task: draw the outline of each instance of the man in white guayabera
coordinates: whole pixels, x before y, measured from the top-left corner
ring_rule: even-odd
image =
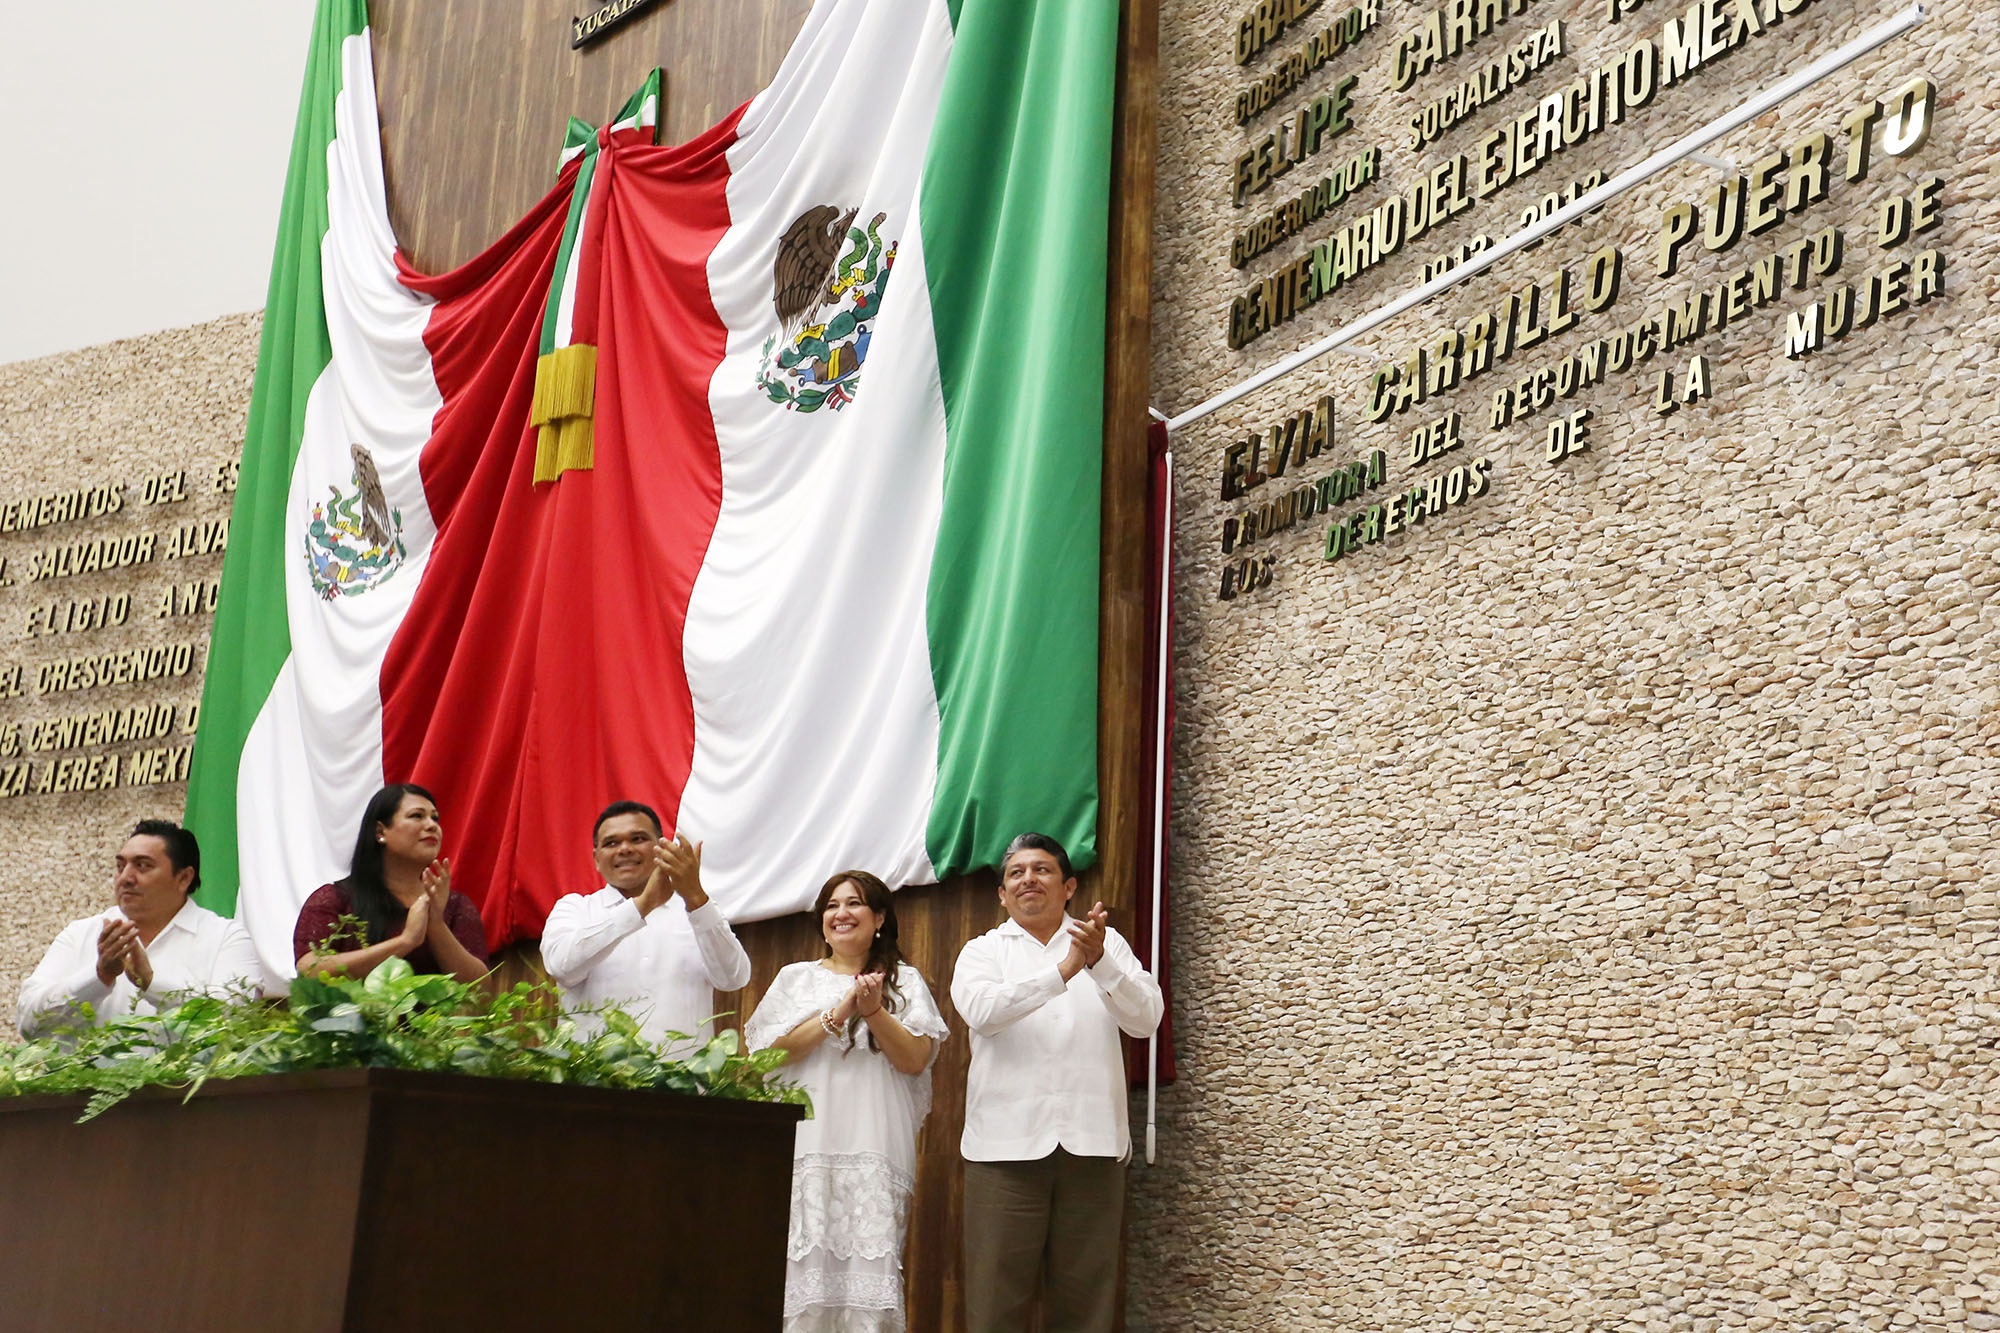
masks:
[[[172,820],[141,820],[115,857],[111,912],[71,922],[57,937],[21,989],[17,1018],[22,1037],[33,1037],[66,1027],[170,1009],[181,996],[196,994],[258,996],[263,974],[253,942],[241,925],[195,904],[190,896],[199,885],[199,846],[193,834]]]
[[[1026,1328],[1040,1275],[1047,1333],[1108,1333],[1113,1326],[1126,1165],[1130,1151],[1125,1070],[1119,1032],[1138,1038],[1153,1032],[1163,1014],[1162,994],[1098,903],[1081,919],[1065,910],[1078,885],[1063,846],[1045,835],[1026,832],[1014,839],[1002,861],[999,897],[1010,919],[964,945],[956,965],[950,996],[972,1035],[963,1137],[965,1286],[968,1326],[975,1333],[1017,1333]]]
[[[593,856],[606,886],[591,894],[569,894],[558,901],[546,920],[541,946],[544,965],[563,990],[566,1007],[585,1036],[602,1029],[592,1010],[613,1003],[639,1020],[643,1036],[655,1043],[671,1042],[675,1033],[694,1037],[714,1014],[714,990],[736,990],[750,981],[751,962],[720,910],[709,899],[700,880],[701,847],[682,837],[666,842],[657,812],[638,801],[620,800],[601,812],[593,828]]]

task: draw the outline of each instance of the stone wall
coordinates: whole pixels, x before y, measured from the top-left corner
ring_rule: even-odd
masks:
[[[1176,437],[1179,614],[1173,898],[1180,1082],[1162,1093],[1159,1165],[1134,1172],[1132,1327],[1166,1330],[1816,1330],[2000,1328],[2000,1088],[1993,1077],[2000,917],[2000,607],[1995,606],[2000,402],[2000,34],[1989,6],[1949,5],[1903,36],[1580,222]],[[1233,46],[1248,0],[1163,0],[1155,404],[1176,413],[1420,283],[1425,263],[1482,235],[1501,239],[1546,195],[1633,164],[1890,15],[1890,6],[1818,0],[1751,34],[1718,6],[1722,42],[1638,110],[1555,152],[1531,174],[1452,214],[1238,351],[1227,344],[1231,300],[1559,90],[1691,12],[1656,1],[1612,23],[1602,1],[1537,0],[1395,92],[1392,53],[1428,8],[1386,0],[1378,21],[1245,129],[1233,123],[1236,92],[1341,17],[1322,3],[1241,69]],[[1565,269],[1574,325],[1374,423],[1366,419],[1371,376],[1538,282],[1544,314]],[[1714,217],[1712,190],[1823,130],[1834,165],[1824,197],[1715,252],[1695,233],[1670,277],[1656,271],[1663,217],[1683,200]],[[1719,290],[1725,321],[1494,427],[1493,394],[1628,330],[1705,289]],[[1351,126],[1239,210],[1231,201],[1237,156],[1351,73]],[[1563,51],[1420,152],[1408,146],[1408,118],[1557,19]],[[1380,147],[1378,178],[1238,272],[1227,261],[1237,231],[1369,147]],[[1228,450],[1325,396],[1336,414],[1326,450],[1227,500]],[[1928,142],[1896,157],[1875,122],[1866,178],[1846,180],[1847,115],[1920,76],[1937,89]],[[1787,318],[1900,262],[1872,291],[1896,308],[1815,352],[1786,356]],[[1223,525],[1383,449],[1387,479],[1350,500],[1332,482],[1227,556]],[[1810,263],[1767,302],[1737,272],[1830,227],[1845,241],[1838,269]],[[1386,536],[1349,517],[1480,458],[1440,506]],[[1885,248],[1877,214],[1938,177],[1942,216],[1922,234]],[[1587,259],[1609,245],[1623,256],[1616,301],[1586,308]],[[1410,434],[1457,411],[1460,447],[1412,467]],[[1588,408],[1586,447],[1550,463],[1549,424]],[[1920,252],[1943,256],[1943,292],[1907,303]],[[1327,561],[1328,504],[1358,548]]]
[[[2000,32],[1975,6],[1954,6],[1706,151],[1719,163],[1678,165],[1561,233],[1181,434],[1175,944],[1181,1082],[1162,1093],[1159,1165],[1136,1171],[1131,1251],[1135,1329],[1595,1330],[2000,1328],[2000,1103],[1985,1024],[1999,1016],[1994,749],[2000,739],[1996,399],[1999,390]],[[1589,70],[1602,69],[1685,13],[1649,2],[1612,24],[1602,4],[1536,0],[1395,91],[1391,53],[1428,10],[1398,2],[1245,128],[1235,125],[1235,96],[1345,12],[1323,2],[1242,68],[1233,59],[1242,0],[1163,0],[1155,402],[1176,412],[1418,284],[1429,260],[1511,230],[1549,195],[1624,167],[1866,29],[1888,10],[1820,0],[1701,58],[1645,106],[1557,151],[1527,176],[1467,205],[1374,263],[1325,256],[1340,285],[1238,350],[1228,346],[1230,302]],[[207,640],[206,611],[160,616],[174,588],[213,582],[220,555],[163,556],[173,533],[227,513],[214,479],[239,448],[259,326],[254,314],[0,369],[0,504],[113,486],[119,512],[2,533],[0,771],[28,763],[28,791],[0,799],[0,1035],[21,978],[62,923],[104,905],[110,852],[133,818],[180,810],[184,788],[142,753],[182,747],[199,674],[44,693],[45,667],[93,655]],[[1544,313],[1565,272],[1575,324],[1371,423],[1370,377],[1536,285]],[[1655,271],[1664,215],[1683,201],[1714,217],[1710,191],[1819,131],[1829,136],[1828,189],[1767,229],[1711,252],[1696,231],[1669,277]],[[1722,292],[1725,322],[1532,406],[1537,379],[1705,289]],[[1351,124],[1271,186],[1232,204],[1237,157],[1348,76]],[[1876,148],[1865,179],[1844,180],[1848,114],[1922,76],[1937,89],[1929,140],[1901,157]],[[1420,151],[1407,146],[1407,118],[1560,19],[1563,48]],[[1804,356],[1784,355],[1787,318],[1900,262],[1904,305]],[[1240,231],[1372,147],[1380,170],[1239,271],[1227,259]],[[165,734],[29,752],[37,723],[159,704],[177,710]],[[1320,451],[1225,500],[1271,460],[1230,449],[1326,397],[1335,420]],[[156,558],[118,570],[27,580],[54,549],[152,532]],[[1881,246],[1880,208],[1938,178],[1941,216],[1919,236]],[[37,793],[52,764],[115,758],[110,790]],[[1435,476],[1447,503],[1418,521],[1365,513]],[[1457,411],[1459,446],[1412,466],[1410,433]],[[1588,309],[1589,259],[1612,245],[1622,257],[1617,298]],[[123,624],[70,628],[73,604],[130,594]],[[1586,447],[1548,462],[1548,426],[1588,408]],[[1796,253],[1799,282],[1753,301],[1759,260]],[[1494,427],[1494,391],[1527,380],[1530,413]],[[1910,305],[1922,251],[1942,257],[1943,291]],[[1263,511],[1267,530],[1225,555],[1224,524]],[[1317,485],[1380,448],[1381,481]],[[1831,227],[1843,234],[1837,269],[1796,247]],[[187,498],[145,505],[147,479],[178,476]],[[1327,561],[1328,507],[1356,548]],[[1699,355],[1708,391],[1683,402]]]
[[[215,524],[226,523],[255,362],[261,318],[255,313],[0,367],[0,652],[0,865],[0,1039],[12,1039],[18,987],[64,923],[110,906],[111,859],[135,819],[179,816],[185,803],[185,767],[222,556]]]

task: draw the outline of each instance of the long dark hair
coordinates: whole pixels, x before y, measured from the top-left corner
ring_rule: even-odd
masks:
[[[891,892],[880,878],[866,871],[848,870],[835,873],[823,886],[816,897],[813,911],[824,933],[824,916],[833,894],[841,884],[851,883],[858,890],[869,908],[882,919],[861,969],[862,973],[879,972],[884,976],[882,1007],[892,1014],[902,1007],[903,998],[896,984],[899,964],[903,961],[898,941],[898,929]],[[865,1021],[858,1013],[849,1021],[846,1040],[850,1046],[857,1040],[866,1042]],[[823,945],[823,957],[833,956],[831,943]]]
[[[429,790],[411,782],[385,785],[371,797],[363,813],[348,876],[341,882],[347,891],[353,914],[365,924],[368,934],[363,944],[376,945],[401,933],[407,919],[407,909],[393,897],[386,883],[384,852],[379,828],[392,823],[404,799],[413,794],[436,806],[436,798]]]

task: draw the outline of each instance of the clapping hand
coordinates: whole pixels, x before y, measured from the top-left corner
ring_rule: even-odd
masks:
[[[842,1028],[859,1012],[859,977],[856,984],[848,990],[830,1012],[832,1026],[837,1029]]]
[[[450,897],[451,869],[449,858],[439,858],[426,867],[422,874],[422,882],[426,895],[430,901],[432,919],[441,923]]]
[[[448,858],[438,858],[422,871],[422,883],[428,910],[425,926],[425,936],[448,929],[446,925],[446,908],[450,899],[451,867]]]
[[[128,956],[132,950],[139,949],[143,959],[143,949],[139,942],[138,926],[121,917],[108,917],[104,921],[99,933],[96,971],[99,981],[105,985],[112,985],[121,973],[129,973]],[[149,963],[145,967],[145,973],[150,983],[151,971]]]
[[[426,891],[409,906],[404,929],[398,938],[399,947],[398,954],[405,957],[423,944],[428,933],[433,913],[430,880],[432,871],[428,868],[425,872]],[[445,874],[448,885],[448,868]]]
[[[123,966],[124,975],[128,977],[139,991],[147,992],[153,984],[154,974],[147,951],[135,928],[133,937],[124,957]]]
[[[884,975],[878,972],[865,972],[856,977],[852,992],[853,1010],[865,1019],[881,1010]]]
[[[1094,903],[1088,914],[1081,920],[1072,919],[1065,925],[1071,941],[1070,957],[1078,963],[1080,969],[1094,965],[1103,958],[1108,924],[1108,911],[1100,900]]]
[[[699,878],[703,844],[692,842],[681,833],[671,842],[661,841],[655,848],[656,868],[667,877],[673,892],[681,897],[688,910],[692,911],[706,904],[709,898]]]

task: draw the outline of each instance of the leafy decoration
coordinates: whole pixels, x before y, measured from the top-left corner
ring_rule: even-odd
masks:
[[[295,977],[287,1005],[197,995],[159,1013],[74,1028],[0,1049],[0,1096],[90,1093],[81,1121],[96,1117],[143,1086],[185,1088],[190,1099],[208,1079],[355,1067],[389,1068],[810,1105],[804,1090],[772,1079],[784,1056],[775,1050],[744,1054],[735,1031],[725,1029],[691,1051],[679,1042],[695,1038],[671,1033],[669,1045],[655,1045],[642,1037],[637,1020],[615,1006],[598,1010],[604,1024],[598,1035],[583,1039],[541,986],[524,982],[494,996],[481,985],[434,974],[416,974],[405,959],[390,958],[359,980],[339,974]]]

